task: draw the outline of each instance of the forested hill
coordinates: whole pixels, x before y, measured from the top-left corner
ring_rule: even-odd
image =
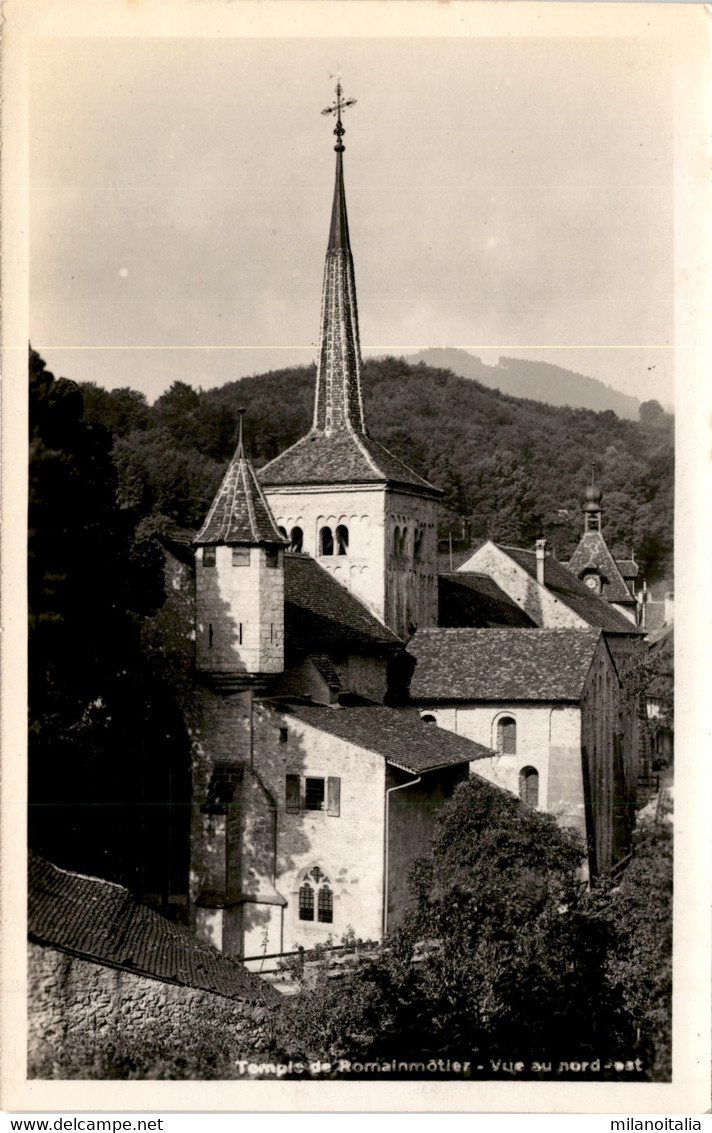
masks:
[[[594,461],[604,493],[604,532],[615,554],[628,557],[633,549],[649,581],[671,576],[673,516],[672,419],[653,401],[641,407],[641,423],[618,418],[614,413],[559,407],[513,397],[443,370],[390,358],[365,361],[363,372],[366,416],[371,434],[418,472],[445,491],[441,536],[451,531],[461,546],[487,537],[528,546],[542,527],[560,558],[569,557],[582,528],[581,499]],[[139,515],[163,514],[188,527],[201,523],[234,448],[238,407],[246,407],[246,440],[255,465],[260,466],[302,436],[311,425],[314,367],[277,370],[201,392],[178,381],[150,407],[143,395],[127,388],[108,392],[92,384],[82,384],[87,421],[107,425],[113,433],[121,505]]]
[[[571,406],[603,411],[610,409],[620,417],[637,420],[640,404],[637,398],[625,394],[598,380],[547,362],[501,357],[497,365],[488,365],[469,351],[458,349],[431,348],[406,358],[412,365],[420,362],[437,367],[450,369],[457,375],[475,380],[486,386],[517,397],[525,397],[557,406]]]

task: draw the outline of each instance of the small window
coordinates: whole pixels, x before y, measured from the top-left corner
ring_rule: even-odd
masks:
[[[213,546],[208,546],[203,548],[203,554],[202,559],[204,567],[216,567],[216,548]]]
[[[401,531],[399,526],[396,526],[393,535],[393,552],[395,556],[398,556],[400,553]]]
[[[322,923],[333,923],[333,894],[328,884],[324,883],[318,890],[318,921]]]
[[[437,722],[436,717],[432,714],[425,714],[421,716],[421,722],[428,724],[436,724]]]
[[[299,894],[299,919],[305,921],[314,921],[314,907],[315,903],[314,896],[314,889],[307,881],[300,887]]]
[[[286,529],[282,526],[280,525],[278,528],[279,533],[285,538],[288,538]]]
[[[325,794],[325,780],[322,778],[306,778],[305,787],[305,809],[309,810],[320,811],[324,810]]]
[[[250,562],[250,552],[249,548],[239,547],[234,547],[232,550],[232,567],[242,567],[249,566]]]
[[[208,645],[211,649],[213,645],[213,628],[212,624],[209,624],[208,629]]]
[[[336,527],[337,550],[337,555],[347,555],[349,547],[349,535],[348,528],[344,525],[340,525]]]
[[[243,624],[241,621],[238,625],[238,644],[241,645],[243,644]]]
[[[416,561],[420,561],[422,554],[424,536],[425,532],[421,530],[416,529],[414,536],[414,558]]]
[[[498,721],[497,728],[497,749],[500,754],[516,754],[516,721],[510,717],[503,717]]]
[[[321,528],[319,535],[319,554],[322,556],[332,556],[334,553],[334,548],[333,535],[330,527],[325,526]]]
[[[267,548],[265,553],[266,565],[269,568],[278,568],[280,563],[280,553],[278,549],[271,548]]]
[[[286,777],[286,811],[289,813],[300,813],[300,779],[299,775],[289,774]],[[280,741],[282,732],[286,732],[286,729],[280,729]]]
[[[279,728],[279,739],[280,743],[288,743],[288,729],[285,725]]]
[[[291,543],[290,548],[292,552],[298,553],[302,552],[303,546],[303,531],[300,526],[296,526],[292,529],[291,536]]]
[[[539,790],[539,776],[537,771],[532,767],[525,767],[520,771],[519,778],[519,796],[521,801],[532,808],[538,806]]]

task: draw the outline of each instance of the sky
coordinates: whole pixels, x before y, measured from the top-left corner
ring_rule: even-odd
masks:
[[[502,355],[555,362],[638,397],[671,405],[673,394],[674,172],[672,73],[664,39],[480,37],[460,38],[216,39],[42,38],[30,47],[30,339],[57,376],[143,390],[152,401],[176,379],[207,388],[242,376],[314,359],[333,180],[333,121],[319,112],[332,101],[336,70],[356,105],[345,114],[345,177],[364,353],[404,353],[434,346],[467,348],[492,365]]]

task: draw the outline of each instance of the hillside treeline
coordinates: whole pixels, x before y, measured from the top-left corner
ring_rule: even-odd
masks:
[[[543,531],[560,560],[569,557],[582,531],[581,499],[593,465],[604,492],[604,533],[615,555],[628,558],[633,550],[648,582],[671,577],[673,529],[673,421],[652,402],[640,422],[621,420],[612,412],[553,406],[506,395],[443,370],[390,357],[364,362],[363,389],[370,434],[445,492],[440,535],[463,548],[485,538],[527,546]],[[301,367],[270,372],[202,391],[178,381],[151,406],[144,395],[128,388],[107,391],[94,383],[81,385],[87,422],[106,425],[112,435],[120,506],[138,517],[161,513],[190,528],[201,523],[234,448],[238,407],[245,408],[248,451],[258,468],[294,442],[310,428],[315,368]]]

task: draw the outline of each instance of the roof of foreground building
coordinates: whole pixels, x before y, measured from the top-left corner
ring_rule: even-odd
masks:
[[[239,963],[197,939],[186,929],[167,920],[151,909],[138,903],[129,891],[116,883],[64,870],[31,853],[28,872],[28,933],[31,940],[103,964],[170,983],[214,993],[235,1000],[269,1003],[277,1002],[279,998],[273,989]]]

